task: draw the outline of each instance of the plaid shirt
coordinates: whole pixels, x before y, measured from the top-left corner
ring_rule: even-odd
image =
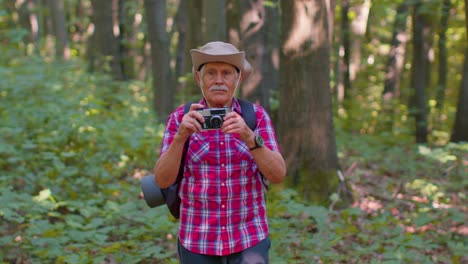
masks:
[[[178,236],[181,243],[187,250],[200,254],[224,256],[241,251],[255,245],[268,236],[268,228],[266,212],[265,189],[262,181],[262,177],[246,144],[240,139],[238,134],[224,134],[218,130],[207,130],[200,133],[192,134],[186,158],[184,176],[181,184],[180,195],[182,201]],[[255,132],[264,138],[266,147],[275,151],[279,150],[271,120],[265,110],[260,106],[254,104],[254,109],[257,121],[257,127]],[[184,107],[180,106],[169,116],[161,147],[161,155],[165,152],[173,140],[184,114]],[[239,102],[235,99],[232,106],[232,110],[242,114]],[[201,99],[200,103],[205,105],[205,101]]]

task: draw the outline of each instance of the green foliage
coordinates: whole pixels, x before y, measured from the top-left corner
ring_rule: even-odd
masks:
[[[2,73],[0,114],[2,118],[0,150],[0,203],[4,205],[0,210],[2,259],[7,260],[23,259],[28,262],[87,263],[99,263],[108,256],[120,263],[135,263],[147,258],[155,257],[159,258],[174,257],[174,252],[166,248],[167,235],[174,236],[175,224],[169,221],[163,210],[148,210],[139,197],[139,178],[153,165],[157,147],[161,139],[163,126],[155,122],[149,107],[150,91],[139,82],[117,83],[105,77],[86,74],[82,63],[58,64],[47,63],[37,58],[29,57],[7,61],[0,69]]]
[[[176,263],[176,240],[177,222],[171,219],[165,207],[149,209],[140,198],[140,177],[148,172],[154,163],[164,126],[156,122],[150,110],[150,91],[140,82],[115,82],[104,76],[85,74],[83,63],[75,61],[65,64],[49,63],[34,57],[3,58],[0,70],[3,77],[0,86],[0,114],[2,122],[0,144],[0,260],[7,263]],[[339,122],[337,131],[340,161],[346,178],[355,192],[356,205],[336,212],[320,206],[307,205],[296,191],[274,184],[268,194],[268,214],[272,242],[271,263],[462,263],[467,249],[466,235],[463,231],[466,215],[466,176],[467,144],[450,144],[443,146],[414,146],[404,135],[393,132],[377,133],[373,136],[359,133],[344,133]]]

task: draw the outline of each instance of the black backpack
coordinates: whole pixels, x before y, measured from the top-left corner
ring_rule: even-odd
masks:
[[[180,165],[178,175],[176,181],[169,187],[161,190],[165,200],[167,206],[173,216],[178,220],[180,216],[180,208],[181,200],[179,194],[179,189],[181,181],[183,177],[185,163],[185,159],[189,143],[189,138],[185,143]],[[242,110],[242,115],[247,125],[254,131],[257,125],[256,116],[254,110],[253,103],[249,101],[241,99],[238,99]],[[192,103],[186,103],[184,107],[184,113],[188,112]],[[268,183],[262,178],[265,187],[268,188]]]

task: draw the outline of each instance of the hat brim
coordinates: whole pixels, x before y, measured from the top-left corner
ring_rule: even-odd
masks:
[[[193,67],[193,74],[195,74],[195,71],[199,71],[200,66],[207,63],[212,62],[221,62],[230,64],[234,66],[239,69],[242,74],[242,80],[247,79],[251,72],[252,68],[249,62],[245,59],[245,55],[244,51],[239,52],[230,54],[216,55],[204,53],[198,50],[193,49],[191,52]]]

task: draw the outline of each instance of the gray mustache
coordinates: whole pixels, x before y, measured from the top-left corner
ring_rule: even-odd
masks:
[[[223,85],[221,86],[217,85],[213,85],[213,86],[209,88],[209,91],[228,91],[228,88],[227,87]]]

